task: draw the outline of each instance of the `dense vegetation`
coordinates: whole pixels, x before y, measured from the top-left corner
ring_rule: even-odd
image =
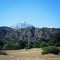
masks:
[[[13,29],[5,27],[3,28],[4,27],[0,28],[0,50],[12,50],[21,49],[25,49],[38,48],[44,48],[43,51],[44,53],[43,54],[46,52],[47,54],[46,49],[47,51],[48,49],[48,52],[54,51],[58,51],[58,49],[55,50],[55,46],[56,47],[60,47],[60,29],[56,29],[52,28],[54,29],[51,29],[47,28],[49,29],[45,28],[40,29],[38,28],[30,27],[14,30],[16,29]],[[50,48],[53,48],[49,46],[54,46],[54,49],[52,49]],[[49,51],[50,50],[51,49],[51,51]],[[46,47],[48,48],[45,48]],[[45,50],[46,51],[44,51],[44,50]]]
[[[42,55],[51,53],[52,54],[57,54],[55,55],[59,54],[60,51],[57,47],[53,46],[50,46],[42,48]]]
[[[56,33],[53,38],[53,40],[46,40],[41,38],[40,40],[31,42],[32,41],[25,41],[21,40],[17,41],[10,39],[5,42],[1,41],[0,42],[0,50],[11,50],[22,49],[26,48],[25,49],[37,48],[41,48],[45,47],[54,46],[59,47],[60,45],[60,34],[58,33]]]
[[[10,40],[6,42],[3,47],[2,50],[14,50],[19,49],[19,44],[16,42],[12,40]]]

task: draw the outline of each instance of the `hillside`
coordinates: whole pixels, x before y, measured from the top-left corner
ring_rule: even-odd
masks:
[[[17,40],[22,40],[26,41],[30,40],[28,41],[37,41],[41,38],[46,39],[51,39],[53,37],[54,33],[59,32],[60,32],[60,28],[36,28],[32,26],[29,27],[16,29],[13,29],[9,27],[0,27],[0,40],[4,40],[5,41],[9,39],[15,40],[19,41]]]

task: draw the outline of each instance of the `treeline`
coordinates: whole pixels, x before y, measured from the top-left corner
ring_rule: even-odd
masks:
[[[56,47],[60,46],[60,33],[56,33],[52,39],[51,40],[47,40],[40,38],[40,40],[31,42],[32,41],[27,40],[29,41],[19,40],[20,41],[15,40],[17,41],[10,39],[8,40],[4,42],[5,41],[0,41],[0,50],[13,50],[22,49],[26,49],[37,48],[41,48],[51,46],[58,46]]]

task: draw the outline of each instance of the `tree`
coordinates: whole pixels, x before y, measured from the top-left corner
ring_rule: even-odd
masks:
[[[4,44],[1,40],[0,42],[0,49],[1,51]]]
[[[44,42],[42,42],[40,47],[42,48],[45,47],[49,46],[48,43]]]
[[[29,41],[25,43],[25,49],[31,49],[32,47],[32,45],[30,41]]]
[[[38,43],[35,41],[34,41],[32,46],[33,48],[37,48],[38,47]]]
[[[54,42],[54,43],[56,46],[60,46],[60,32],[56,32],[58,33],[55,33],[53,38]]]
[[[7,55],[7,53],[3,51],[2,50],[4,44],[1,40],[0,42],[0,55]]]
[[[25,41],[21,40],[17,43],[19,43],[19,49],[21,49],[25,48]]]
[[[14,50],[19,49],[19,44],[15,41],[9,40],[11,41],[7,41],[4,45],[2,49],[5,50]]]

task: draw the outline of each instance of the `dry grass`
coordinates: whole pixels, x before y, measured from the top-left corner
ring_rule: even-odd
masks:
[[[7,56],[1,55],[0,56],[0,60],[60,60],[60,55],[46,54],[48,55],[41,55],[41,49],[32,49],[26,50],[22,49],[24,50],[11,50],[5,51],[9,54]]]

